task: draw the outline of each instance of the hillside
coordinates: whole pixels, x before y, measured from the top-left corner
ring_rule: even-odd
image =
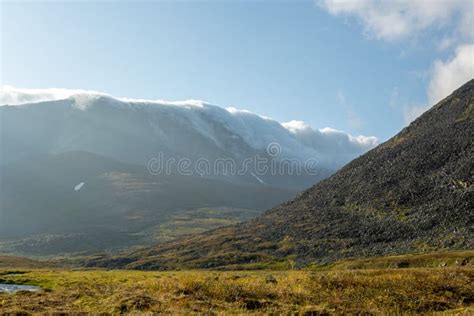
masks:
[[[37,256],[114,251],[135,246],[151,245],[179,237],[241,222],[255,217],[265,210],[291,198],[298,192],[332,174],[346,162],[374,147],[377,142],[376,137],[354,136],[330,128],[316,130],[299,121],[282,123],[247,111],[221,107],[194,100],[175,102],[118,98],[98,92],[62,89],[60,94],[47,90],[32,90],[1,86],[0,95],[0,253]]]
[[[394,137],[348,164],[334,175],[300,194],[297,198],[268,211],[255,219],[238,225],[223,228],[111,258],[99,258],[89,261],[88,265],[145,269],[194,268],[216,268],[228,265],[270,262],[289,262],[301,266],[311,263],[323,263],[343,258],[418,253],[448,249],[474,249],[474,171],[473,167],[474,151],[474,80],[471,80],[448,97],[437,104]]]
[[[48,266],[54,266],[54,263],[48,263],[34,260],[22,257],[6,256],[4,256],[0,255],[0,269],[9,268],[13,268],[17,269],[22,268],[43,268]]]
[[[347,162],[374,147],[378,140],[374,137],[354,136],[330,128],[315,130],[300,121],[283,123],[246,111],[229,108],[223,108],[200,101],[171,102],[122,99],[102,94],[85,92],[60,99],[45,100],[35,103],[33,97],[19,98],[30,102],[18,105],[12,99],[19,99],[18,92],[0,89],[0,140],[2,147],[0,155],[0,164],[8,164],[31,159],[41,155],[51,155],[74,151],[85,151],[130,164],[145,166],[153,159],[162,156],[164,161],[176,160],[167,173],[180,174],[176,161],[183,158],[192,161],[189,169],[193,176],[202,176],[240,183],[264,184],[300,191],[331,174]],[[270,159],[278,166],[283,158],[295,159],[301,163],[309,159],[317,159],[317,166],[312,170],[303,169],[299,172],[259,172],[255,157]],[[235,169],[199,168],[199,160],[208,161],[212,167],[223,158],[232,161]],[[271,143],[275,145],[274,152],[267,151]],[[252,163],[244,162],[250,158]]]
[[[0,166],[0,252],[28,255],[48,255],[80,252],[85,253],[121,249],[132,246],[151,244],[193,232],[197,232],[235,223],[258,215],[265,209],[294,196],[295,191],[263,185],[227,182],[222,180],[178,175],[152,175],[142,166],[124,163],[92,153],[76,151],[52,155],[37,156],[28,160]],[[239,195],[244,195],[247,199],[241,199]]]

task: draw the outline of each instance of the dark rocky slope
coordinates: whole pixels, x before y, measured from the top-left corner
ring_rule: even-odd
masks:
[[[434,251],[449,249],[474,249],[474,167],[474,80],[471,80],[432,108],[390,140],[351,162],[334,175],[302,193],[293,200],[268,211],[254,220],[238,225],[215,230],[202,234],[111,258],[99,258],[89,261],[89,265],[146,269],[191,268],[207,268],[246,263],[291,260],[300,266],[313,262],[326,262],[348,257],[361,257]]]

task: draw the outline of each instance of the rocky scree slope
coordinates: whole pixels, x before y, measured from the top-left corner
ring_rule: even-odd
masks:
[[[474,145],[474,80],[471,80],[448,97],[437,104],[391,139],[351,162],[331,177],[306,190],[294,199],[267,212],[253,220],[239,225],[222,228],[186,238],[110,258],[99,257],[89,261],[86,265],[113,267],[145,269],[198,268],[214,268],[251,263],[291,261],[300,267],[314,262],[322,263],[348,257],[363,257],[396,254],[416,253],[452,249],[474,249]]]

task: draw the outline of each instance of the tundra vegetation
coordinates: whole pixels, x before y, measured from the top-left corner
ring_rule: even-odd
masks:
[[[40,286],[44,290],[37,292],[18,292],[14,294],[0,293],[0,313],[30,313],[79,312],[121,314],[184,313],[233,314],[290,313],[305,315],[334,314],[395,314],[399,313],[422,314],[465,314],[474,313],[474,251],[461,251],[418,255],[411,255],[340,261],[329,265],[310,266],[299,270],[252,270],[226,271],[204,270],[166,271],[95,270],[48,266],[48,263],[34,263],[29,260],[23,264],[20,258],[1,258],[0,263],[0,283],[30,284]],[[15,263],[15,267],[7,266]]]

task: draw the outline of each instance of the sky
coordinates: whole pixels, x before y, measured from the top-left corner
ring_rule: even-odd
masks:
[[[415,1],[397,0],[381,2],[373,0],[345,1],[328,0],[324,1],[215,1],[105,1],[1,2],[0,84],[24,88],[62,88],[100,91],[119,97],[172,100],[198,99],[220,106],[244,109],[284,122],[300,120],[316,129],[328,127],[345,131],[353,135],[370,135],[386,141],[425,110],[474,76],[474,1],[467,0],[435,1]]]

